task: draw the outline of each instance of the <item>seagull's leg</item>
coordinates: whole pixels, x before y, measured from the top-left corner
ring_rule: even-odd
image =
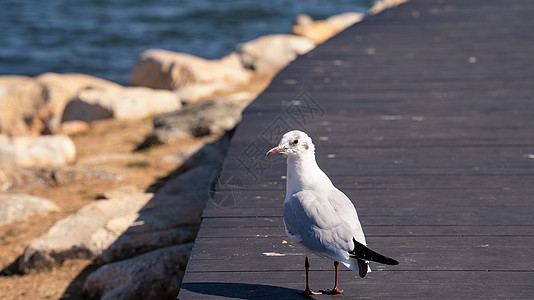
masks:
[[[331,290],[319,290],[324,294],[332,295],[336,294],[340,294],[344,291],[338,289],[338,273],[339,263],[338,261],[334,261],[335,273],[335,285],[333,289]]]
[[[306,295],[318,295],[322,293],[313,292],[309,287],[308,275],[309,271],[309,263],[307,255],[305,259],[306,278],[306,289],[301,293],[299,294]]]

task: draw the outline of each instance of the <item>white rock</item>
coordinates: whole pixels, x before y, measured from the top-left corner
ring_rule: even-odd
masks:
[[[214,99],[191,104],[186,106],[180,110],[158,116],[154,118],[154,131],[147,136],[142,146],[150,146],[156,144],[171,143],[176,142],[182,139],[187,139],[216,134],[222,134],[234,128],[241,119],[242,115],[242,111],[249,101],[243,101],[220,99]]]
[[[192,247],[192,243],[188,244],[166,247],[129,259],[122,261],[105,265],[90,274],[85,283],[83,289],[84,294],[93,299],[108,299],[118,300],[122,299],[126,300],[133,299],[174,299],[178,293],[187,262]]]
[[[338,28],[339,30],[340,31],[345,29],[354,24],[363,20],[364,16],[364,14],[356,12],[345,12],[347,13],[337,14],[339,15],[334,15],[326,19],[326,22]]]
[[[100,261],[107,263],[127,258],[147,252],[155,249],[172,245],[187,243],[193,241],[196,235],[201,219],[202,212],[206,202],[209,198],[209,193],[207,186],[200,190],[196,190],[191,186],[186,192],[178,195],[170,195],[156,194],[139,213],[138,219],[108,247],[103,251],[99,258]]]
[[[254,40],[240,44],[236,47],[236,51],[245,67],[251,69],[257,73],[271,73],[279,71],[292,61],[299,55],[306,53],[315,47],[315,43],[307,38],[299,36],[287,34],[273,34],[260,37]]]
[[[19,270],[26,273],[34,269],[40,269],[47,265],[61,262],[67,259],[78,258],[94,259],[100,255],[122,234],[126,231],[139,216],[138,212],[152,198],[154,194],[141,194],[121,198],[97,201],[84,207],[74,214],[58,222],[44,234],[30,243],[19,260]]]
[[[141,54],[136,65],[132,71],[131,82],[134,85],[144,86],[159,89],[166,89],[179,91],[189,86],[193,86],[201,91],[196,91],[189,88],[185,91],[180,93],[181,99],[185,102],[193,102],[203,98],[208,98],[216,93],[227,93],[235,90],[237,86],[243,85],[249,82],[251,78],[250,72],[243,68],[237,55],[231,54],[221,59],[213,60],[209,60],[183,53],[179,53],[156,49],[152,49]]]
[[[128,185],[107,191],[102,194],[102,198],[105,199],[110,199],[128,197],[128,196],[142,193],[142,192],[137,186],[133,185]]]
[[[76,73],[68,73],[64,74],[52,73],[44,73],[34,78],[36,82],[44,86],[46,90],[47,98],[45,109],[41,110],[40,114],[45,121],[48,131],[54,133],[61,132],[60,123],[64,109],[68,102],[76,96],[81,91],[85,89],[116,89],[123,86],[113,82],[88,75]]]
[[[61,135],[53,135],[51,136],[29,137],[17,137],[9,138],[4,136],[0,136],[0,160],[10,160],[17,165],[27,167],[58,166],[69,164],[74,162],[76,158],[76,151],[75,146],[71,139],[67,136]]]
[[[379,0],[374,2],[372,6],[368,11],[369,15],[374,15],[379,13],[387,9],[397,6],[406,2],[408,0]]]
[[[33,78],[24,76],[0,76],[0,134],[7,134],[12,136],[29,135],[39,135],[44,127],[42,120],[39,117],[39,112],[46,104],[46,92],[43,86],[37,83]]]
[[[311,39],[316,43],[321,43],[337,34],[341,31],[363,19],[364,15],[360,13],[350,12],[332,16],[325,20],[320,20],[314,21],[307,15],[299,15],[295,20],[294,25],[292,28],[291,33]]]
[[[0,194],[0,226],[10,223],[14,221],[22,220],[30,216],[54,211],[59,211],[60,209],[57,205],[47,199],[23,194],[14,194],[9,193],[5,194]]]
[[[205,144],[198,143],[184,149],[180,151],[172,153],[165,155],[159,159],[158,164],[168,166],[172,166],[176,168],[180,166],[202,148]]]
[[[120,119],[141,119],[152,115],[176,110],[181,107],[181,103],[177,95],[171,91],[155,90],[142,87],[131,87],[129,88],[101,89],[87,89],[79,93],[77,97],[68,103],[63,114],[62,122],[77,120],[79,121],[90,122],[95,120],[111,118]]]

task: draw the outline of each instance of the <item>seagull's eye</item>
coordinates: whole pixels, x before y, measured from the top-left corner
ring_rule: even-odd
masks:
[[[293,145],[297,145],[299,141],[297,140],[299,139],[296,139],[293,141]]]

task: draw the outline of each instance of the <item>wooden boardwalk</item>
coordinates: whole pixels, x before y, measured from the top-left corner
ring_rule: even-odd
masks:
[[[267,90],[247,108],[233,139],[213,201],[208,204],[179,295],[179,299],[302,299],[296,292],[304,289],[303,250],[288,240],[283,229],[282,204],[285,193],[285,159],[278,157],[265,158],[264,154],[289,129],[303,129],[315,140],[318,164],[356,205],[371,248],[399,260],[399,266],[371,265],[373,272],[361,280],[356,273],[342,268],[339,282],[345,293],[335,298],[534,298],[534,33],[534,1],[412,0],[405,4],[369,18],[345,31],[294,62],[277,76]],[[311,255],[310,285],[314,290],[331,288],[334,276],[332,262]],[[322,295],[316,299],[332,299]]]

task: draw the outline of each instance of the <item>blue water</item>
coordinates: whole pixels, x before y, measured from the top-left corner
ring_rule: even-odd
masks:
[[[304,12],[316,19],[323,19],[331,15],[349,11],[365,12],[374,0],[271,0],[267,1],[247,0],[228,1],[206,0],[109,0],[0,0],[0,74],[36,75],[46,72],[76,72],[88,74],[125,84],[129,83],[129,74],[140,53],[148,49],[157,48],[188,53],[207,58],[219,58],[231,52],[237,44],[267,34],[288,32],[296,15]]]

